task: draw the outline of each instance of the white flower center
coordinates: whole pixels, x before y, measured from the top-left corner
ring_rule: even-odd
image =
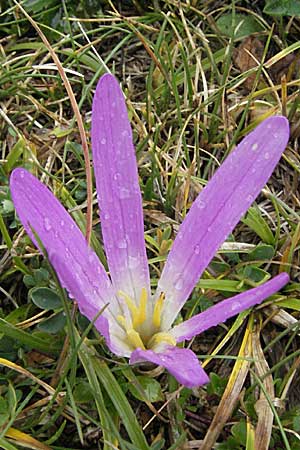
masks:
[[[142,288],[138,306],[135,303],[127,294],[122,291],[118,291],[118,295],[124,299],[128,308],[130,317],[128,318],[124,315],[118,315],[117,319],[125,331],[130,345],[135,349],[137,348],[146,349],[153,349],[162,343],[167,343],[175,346],[177,341],[168,333],[160,330],[162,309],[165,296],[162,292],[154,305],[151,319],[147,317],[147,306],[148,298],[146,289]],[[150,336],[147,336],[143,333],[142,326],[147,320],[147,319],[151,321],[151,326],[152,332]]]

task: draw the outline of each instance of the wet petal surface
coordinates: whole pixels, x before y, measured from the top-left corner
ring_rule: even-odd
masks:
[[[149,295],[149,273],[144,238],[144,230],[141,191],[139,186],[135,150],[133,145],[132,134],[123,93],[120,88],[118,82],[112,75],[106,74],[99,81],[93,101],[92,126],[92,149],[103,237],[111,276],[116,291],[121,290],[131,297],[137,303],[144,287]]]
[[[190,388],[199,386],[209,382],[209,378],[201,366],[195,354],[191,350],[172,346],[166,346],[164,350],[159,353],[149,350],[136,349],[131,356],[130,363],[133,364],[137,362],[147,361],[164,367],[177,379],[177,381],[185,386]]]
[[[220,246],[252,203],[266,183],[286,146],[289,135],[289,128],[287,120],[283,117],[275,116],[265,120],[239,144],[235,150],[231,153],[196,199],[181,226],[165,265],[157,290],[157,297],[162,291],[166,295],[163,318],[163,329],[167,330],[171,325],[203,272]]]
[[[104,318],[99,318],[96,323],[99,327],[99,331],[105,335],[109,342],[109,332],[108,319],[112,328],[123,333],[123,332],[110,311],[118,311],[119,307],[113,292],[111,283],[102,265],[94,251],[87,244],[85,238],[76,223],[48,188],[30,173],[23,169],[15,169],[12,174],[10,180],[11,193],[17,213],[25,229],[37,247],[38,245],[31,229],[33,229],[41,241],[48,255],[49,260],[53,266],[62,284],[68,291],[69,295],[77,301],[81,312],[92,320],[99,311],[108,304],[103,313]],[[124,354],[124,349],[120,348],[118,353]]]
[[[221,323],[247,309],[262,302],[266,298],[275,293],[290,281],[288,274],[282,273],[260,286],[241,293],[225,300],[209,308],[203,312],[174,327],[170,332],[177,342],[181,342],[185,340],[189,340],[193,337],[208,329]]]

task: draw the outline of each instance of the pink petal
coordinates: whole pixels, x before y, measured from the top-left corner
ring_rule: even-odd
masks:
[[[265,299],[279,290],[289,281],[289,277],[287,273],[282,273],[269,281],[257,287],[241,293],[225,300],[209,308],[203,312],[176,326],[169,333],[175,338],[177,342],[188,340],[206,330],[212,327],[224,322],[228,319],[253,306],[260,303]]]
[[[111,74],[106,74],[99,81],[94,98],[92,116],[92,148],[103,238],[111,276],[116,291],[121,290],[138,301],[143,287],[149,291],[149,273],[144,238],[144,232],[142,202],[138,179],[137,167],[132,135],[124,97],[117,80]]]
[[[166,346],[164,350],[160,353],[157,353],[151,350],[143,350],[139,348],[133,351],[130,359],[130,363],[133,364],[138,362],[147,361],[164,367],[176,378],[178,382],[189,388],[197,387],[209,382],[209,378],[201,366],[195,354],[191,350],[172,346]]]
[[[32,227],[41,241],[56,272],[63,286],[68,290],[70,297],[75,298],[78,303],[81,312],[91,320],[105,305],[110,304],[103,312],[103,318],[99,318],[96,323],[100,332],[104,333],[109,345],[110,339],[109,332],[117,330],[123,333],[121,327],[117,324],[111,311],[118,311],[119,306],[113,292],[111,284],[103,266],[92,249],[88,247],[84,236],[72,218],[52,193],[37,179],[24,169],[14,169],[10,179],[10,188],[14,204],[19,217],[24,227],[34,243],[38,247],[36,240],[31,230]],[[123,347],[118,353],[124,354]],[[114,346],[115,351],[119,347]],[[109,328],[107,318],[110,322]]]
[[[163,291],[166,296],[163,319],[163,329],[168,329],[171,325],[203,272],[222,243],[235,226],[257,196],[266,183],[286,146],[289,135],[289,128],[287,120],[283,117],[277,116],[268,118],[246,137],[228,157],[196,199],[181,226],[167,260],[157,290],[157,296]]]

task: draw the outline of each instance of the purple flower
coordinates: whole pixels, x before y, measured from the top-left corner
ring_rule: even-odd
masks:
[[[135,154],[125,101],[117,81],[113,76],[106,74],[99,81],[93,102],[92,119],[92,149],[103,237],[110,274],[110,279],[103,266],[74,221],[50,191],[26,170],[19,168],[13,171],[10,182],[12,197],[19,217],[31,239],[37,245],[32,229],[37,233],[61,282],[71,297],[77,300],[81,313],[92,320],[101,308],[108,304],[101,316],[96,320],[95,325],[105,339],[110,350],[120,356],[130,357],[130,363],[148,361],[163,366],[181,383],[188,387],[197,386],[208,382],[208,378],[192,350],[175,346],[262,301],[285,285],[289,279],[287,273],[282,273],[264,284],[225,300],[184,322],[172,327],[173,323],[203,272],[220,246],[265,185],[286,146],[289,135],[288,121],[283,117],[277,116],[268,118],[246,137],[228,157],[196,199],[182,224],[169,254],[155,293],[151,293],[149,271],[145,249],[142,204]]]

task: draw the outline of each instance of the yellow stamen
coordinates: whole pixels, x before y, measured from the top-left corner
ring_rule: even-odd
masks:
[[[125,330],[127,329],[126,321],[124,316],[120,315],[118,315],[117,318],[118,321]]]
[[[137,326],[142,324],[146,319],[147,294],[146,288],[142,288],[139,304],[139,307],[136,306],[134,302],[127,294],[122,291],[118,292],[119,296],[123,297],[131,313],[133,328],[136,328]]]
[[[117,318],[118,321],[124,329],[126,333],[129,343],[133,346],[134,350],[136,348],[140,348],[145,349],[145,347],[139,333],[135,330],[132,328],[128,327],[125,317],[121,315],[118,315]]]
[[[152,348],[157,345],[163,342],[167,343],[171,345],[176,345],[176,340],[168,333],[164,332],[160,332],[153,335],[148,344],[148,348]]]
[[[119,292],[118,290],[118,295],[122,297],[125,301],[131,313],[132,317],[133,317],[138,314],[138,309],[132,299],[124,292],[120,290]]]
[[[147,297],[147,292],[145,288],[142,288],[139,305],[138,312],[137,316],[133,318],[133,326],[134,328],[138,325],[142,324],[146,319],[146,315]]]
[[[163,303],[165,298],[165,294],[163,293],[161,293],[155,304],[152,319],[153,325],[158,328],[159,326],[160,328],[161,320],[161,315]]]
[[[135,349],[136,348],[140,348],[144,350],[145,350],[145,347],[140,336],[138,332],[137,333],[134,329],[131,329],[127,330],[127,336],[129,341]]]

